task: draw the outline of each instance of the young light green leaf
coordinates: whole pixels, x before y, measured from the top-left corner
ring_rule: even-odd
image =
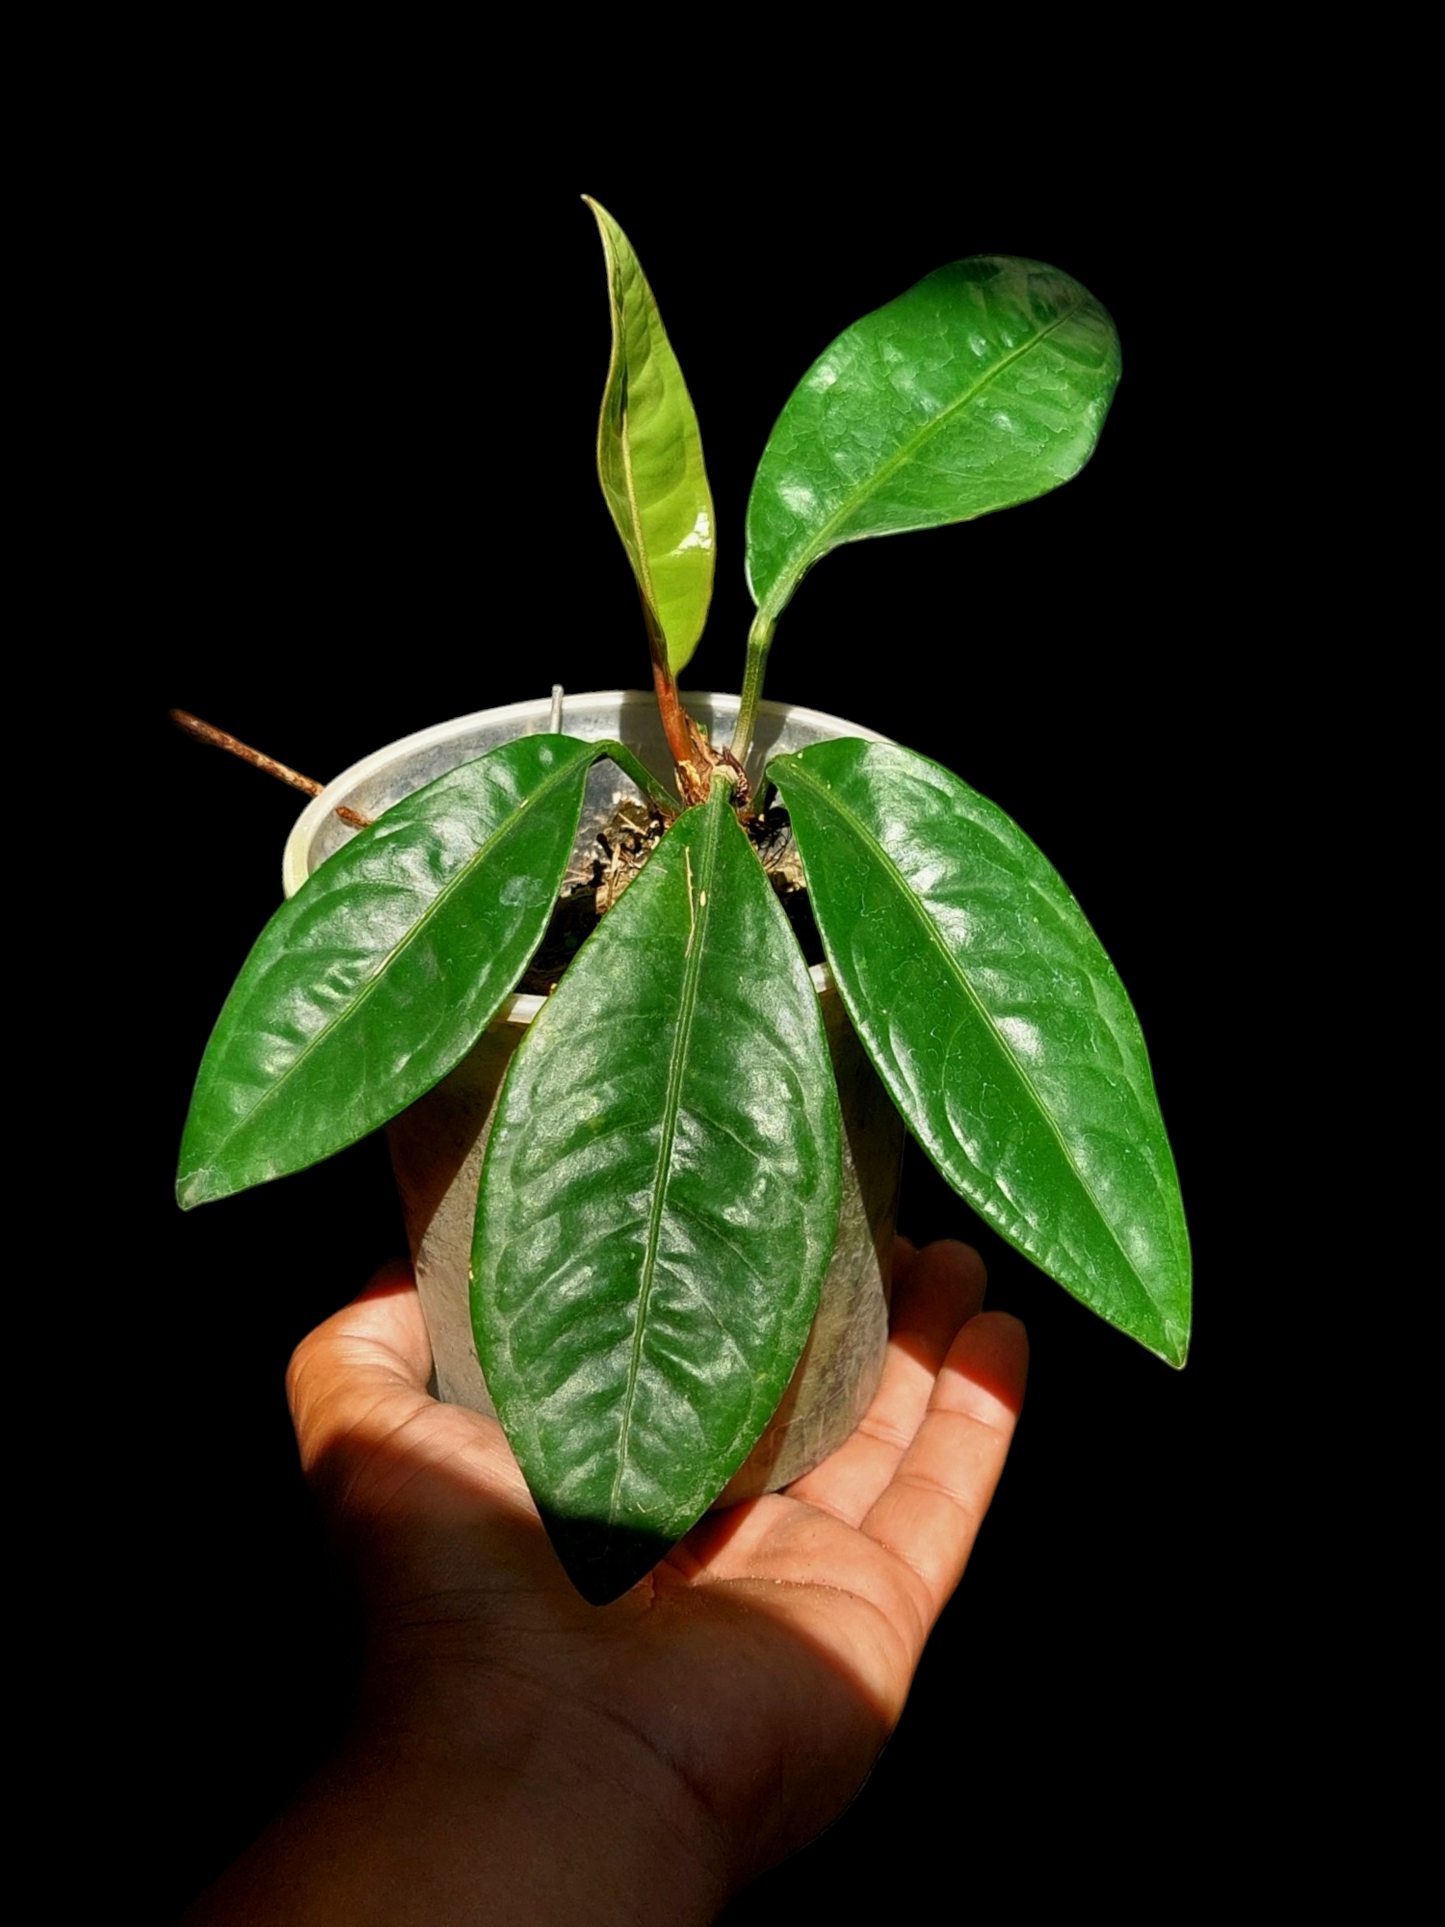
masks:
[[[653,650],[674,679],[692,656],[702,633],[711,597],[714,571],[714,515],[695,412],[649,285],[623,231],[602,207],[588,199],[601,232],[607,264],[612,324],[612,353],[599,423],[598,466],[603,492],[639,585]]]
[[[746,1456],[782,1396],[806,1338],[838,1229],[840,1148],[837,1096],[816,995],[783,913],[732,810],[726,783],[715,782],[709,801],[684,815],[580,952],[517,1052],[495,1118],[480,1190],[473,1258],[473,1319],[488,1387],[559,1555],[581,1593],[601,1604],[638,1580],[701,1515]]]
[[[537,734],[505,745],[399,802],[331,857],[275,915],[252,950],[217,1022],[201,1067],[183,1137],[177,1197],[188,1208],[307,1166],[354,1142],[428,1090],[459,1062],[508,996],[545,931],[576,835],[588,770],[600,746],[561,736]]]
[[[906,1120],[941,1172],[1000,1233],[1095,1311],[1174,1365],[1184,1364],[1190,1327],[1190,1256],[1177,1180],[1137,1019],[1117,974],[1059,875],[1007,815],[938,765],[901,748],[842,739],[774,760],[768,770],[789,809],[817,923],[853,1024]]]
[[[1119,341],[1107,311],[1082,286],[1051,266],[1009,256],[976,256],[946,266],[842,333],[802,378],[774,427],[755,478],[747,513],[747,567],[752,594],[765,618],[775,621],[808,569],[831,549],[862,538],[962,521],[1044,494],[1077,474],[1094,449],[1120,373]]]

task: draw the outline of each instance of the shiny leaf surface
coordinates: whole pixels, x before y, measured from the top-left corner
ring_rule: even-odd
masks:
[[[817,999],[789,927],[720,782],[707,803],[686,812],[574,961],[516,1055],[497,1111],[482,1180],[473,1257],[473,1318],[489,1389],[559,1554],[580,1591],[598,1603],[614,1597],[646,1573],[712,1502],[771,1417],[803,1347],[837,1232],[840,1151],[837,1097]]]
[[[302,1168],[348,1145],[394,1115],[453,1068],[508,996],[546,929],[576,833],[588,769],[602,746],[553,735],[535,735],[503,746],[400,802],[333,855],[277,913],[255,945],[224,1007],[205,1054],[184,1133],[177,1190],[188,1208]]]
[[[830,549],[857,539],[967,520],[1042,495],[1075,475],[1093,451],[1120,374],[1119,344],[1109,314],[1081,285],[1052,267],[1015,257],[975,256],[946,266],[842,333],[802,378],[772,431],[754,482],[747,513],[747,568],[753,596],[766,617],[776,618],[805,572]]]
[[[852,1021],[911,1129],[944,1175],[997,1230],[1096,1312],[1175,1365],[1184,1363],[1190,1322],[1190,1258],[1177,1180],[1137,1019],[1116,973],[1066,886],[1044,856],[1003,812],[938,765],[901,748],[843,740],[774,760],[768,770],[789,808],[818,925]]]
[[[606,210],[588,200],[600,228],[606,257],[612,322],[612,352],[599,423],[598,466],[603,492],[639,585],[653,643],[675,677],[691,657],[702,634],[712,592],[714,568],[714,515],[695,412],[649,285],[626,236]]]

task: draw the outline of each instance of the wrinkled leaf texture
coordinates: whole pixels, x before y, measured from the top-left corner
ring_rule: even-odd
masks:
[[[1121,371],[1117,333],[1104,307],[1070,276],[1040,263],[1009,256],[975,256],[946,266],[837,336],[796,387],[769,437],[749,499],[746,529],[748,580],[762,614],[775,619],[808,569],[832,548],[863,538],[962,521],[1037,497],[1076,475],[1094,449]]]
[[[305,1167],[359,1139],[428,1090],[459,1062],[508,996],[545,931],[576,836],[588,768],[607,747],[556,735],[534,735],[503,746],[404,799],[335,853],[277,913],[257,941],[222,1011],[203,1059],[183,1137],[177,1196],[187,1208]]]
[[[708,802],[685,813],[579,953],[517,1052],[498,1106],[482,1180],[473,1257],[473,1316],[488,1387],[559,1555],[581,1593],[600,1604],[646,1573],[710,1505],[771,1418],[801,1353],[837,1233],[841,1139],[836,1091],[816,994],[782,911],[719,781]]]
[[[911,1129],[947,1180],[1008,1240],[1100,1315],[1176,1366],[1184,1363],[1190,1324],[1190,1257],[1177,1179],[1137,1018],[1116,972],[1060,876],[1006,814],[937,764],[901,748],[840,739],[774,760],[768,769],[790,812],[817,923],[853,1024]]]

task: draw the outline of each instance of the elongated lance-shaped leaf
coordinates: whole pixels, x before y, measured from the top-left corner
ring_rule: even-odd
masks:
[[[816,995],[783,913],[731,808],[726,783],[715,782],[708,802],[686,812],[578,955],[516,1054],[498,1107],[482,1178],[473,1257],[473,1316],[488,1387],[559,1555],[581,1593],[600,1604],[638,1580],[702,1514],[746,1456],[786,1389],[808,1331],[838,1230],[840,1148],[837,1096]]]
[[[429,1089],[457,1064],[508,996],[546,929],[577,831],[587,772],[602,746],[555,735],[535,735],[504,745],[399,802],[331,857],[275,915],[251,952],[217,1022],[202,1064],[183,1138],[177,1196],[187,1208],[304,1167],[356,1141]]]
[[[693,655],[703,630],[712,593],[714,569],[714,515],[695,412],[651,290],[625,234],[603,207],[588,199],[601,231],[607,265],[612,323],[612,353],[599,423],[598,466],[602,489],[639,586],[653,649],[674,679]]]
[[[858,539],[961,521],[1037,497],[1073,477],[1093,452],[1120,373],[1119,341],[1108,313],[1081,285],[1051,266],[1010,256],[976,256],[946,266],[842,333],[805,374],[773,429],[756,475],[747,512],[747,568],[752,595],[766,618],[776,619],[807,570],[832,548]]]
[[[1184,1363],[1190,1326],[1190,1256],[1177,1180],[1137,1019],[1117,974],[1066,886],[1044,856],[1002,811],[938,765],[901,748],[841,739],[774,760],[768,770],[789,809],[817,923],[853,1024],[914,1134],[946,1177],[1000,1233],[1095,1311],[1174,1365]]]

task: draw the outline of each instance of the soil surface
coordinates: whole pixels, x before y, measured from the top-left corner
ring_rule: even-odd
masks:
[[[641,871],[667,827],[660,812],[634,800],[624,798],[589,846],[579,849],[564,879],[563,888],[545,935],[517,987],[523,993],[550,994],[583,941]],[[823,961],[823,950],[813,917],[787,812],[776,806],[741,819],[810,967]]]

